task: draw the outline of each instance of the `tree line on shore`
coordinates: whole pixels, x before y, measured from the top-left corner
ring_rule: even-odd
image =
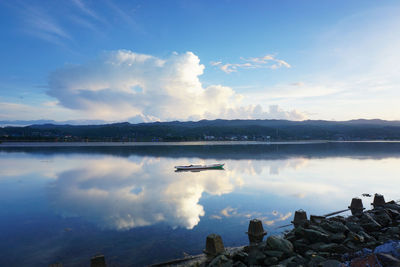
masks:
[[[305,121],[271,120],[202,120],[195,122],[183,122],[175,121],[131,124],[127,122],[98,125],[63,125],[49,124],[31,125],[22,127],[8,126],[0,128],[0,140],[7,141],[124,141],[201,141],[205,140],[212,141],[222,141],[226,140],[235,141],[239,140],[250,141],[279,141],[312,140],[337,140],[341,141],[356,140],[400,140],[400,121],[368,120],[334,121],[309,120]]]

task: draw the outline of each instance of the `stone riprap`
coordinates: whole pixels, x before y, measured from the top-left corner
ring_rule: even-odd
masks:
[[[350,266],[354,267],[363,266],[400,266],[400,210],[400,205],[392,201],[379,206],[375,205],[374,209],[356,214],[348,217],[338,216],[311,221],[307,220],[297,223],[294,228],[280,236],[269,236],[265,241],[247,246],[235,251],[220,253],[204,262],[188,263],[184,265],[206,266],[210,267],[247,266],[320,266],[326,267],[337,266]]]

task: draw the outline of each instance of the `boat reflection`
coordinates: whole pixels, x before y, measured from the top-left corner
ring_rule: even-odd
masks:
[[[202,169],[188,170],[184,170],[178,169],[180,170],[176,170],[173,172],[195,172],[210,171],[225,171],[225,169],[221,168],[219,169]]]

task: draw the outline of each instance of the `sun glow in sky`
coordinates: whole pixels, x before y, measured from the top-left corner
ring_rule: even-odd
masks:
[[[358,118],[400,120],[399,98],[400,92],[400,1],[393,1],[243,1],[195,1],[187,0],[165,1],[113,1],[109,0],[31,1],[4,1],[0,2],[0,120],[21,120],[50,119],[59,121],[84,119],[93,120],[141,122],[146,121],[191,120],[223,118],[228,119],[283,119],[298,120],[309,119],[346,120]]]

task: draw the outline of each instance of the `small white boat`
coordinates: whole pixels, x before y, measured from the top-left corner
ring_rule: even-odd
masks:
[[[224,164],[223,163],[221,164],[217,163],[219,164],[202,165],[194,165],[180,166],[176,166],[174,167],[178,170],[198,170],[215,169],[223,169]]]

